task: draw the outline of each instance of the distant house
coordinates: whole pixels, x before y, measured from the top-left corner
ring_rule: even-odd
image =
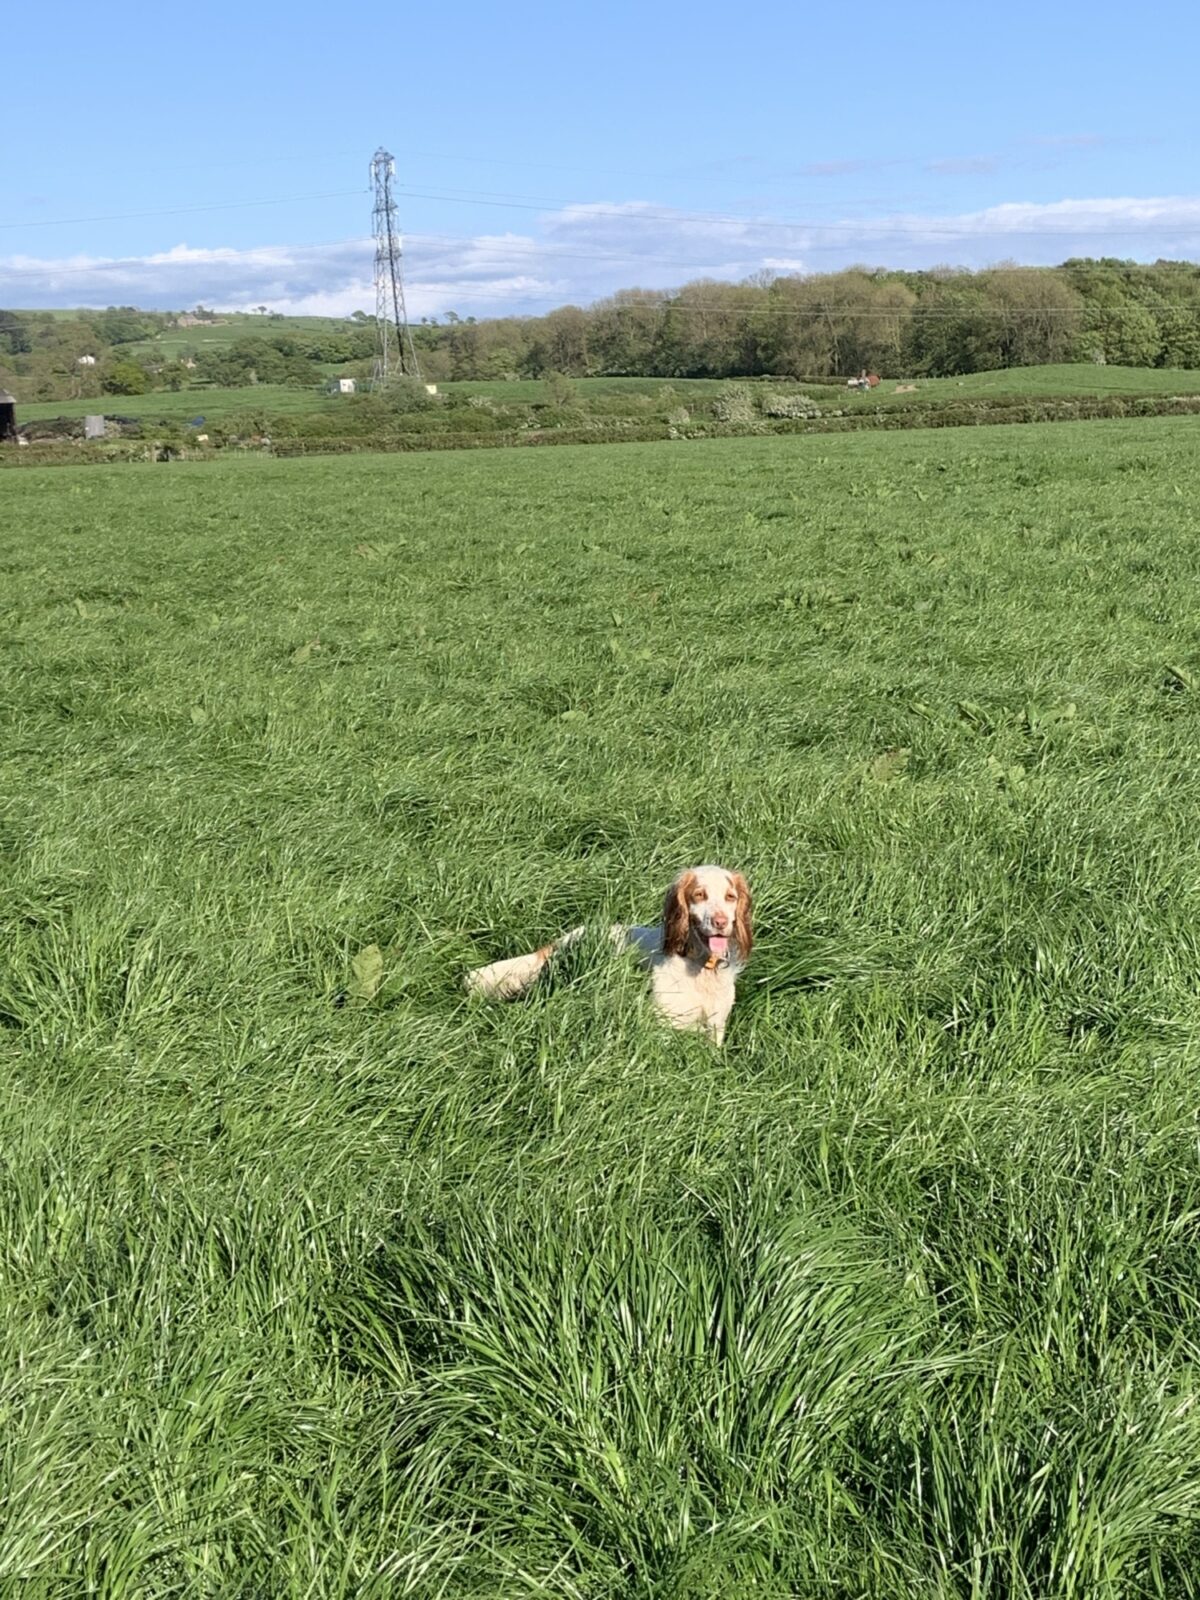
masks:
[[[4,389],[0,389],[0,442],[13,440],[17,439],[15,411],[16,402],[14,397]]]
[[[97,359],[94,355],[88,354],[84,354],[77,358],[77,364],[83,366],[95,366],[97,363]]]
[[[330,380],[327,386],[327,392],[334,394],[356,394],[356,379],[347,377],[337,377]]]

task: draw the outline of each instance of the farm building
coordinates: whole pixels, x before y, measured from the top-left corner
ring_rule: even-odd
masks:
[[[0,389],[0,442],[15,440],[17,436],[15,412],[16,401],[14,397],[4,389]]]
[[[96,356],[89,354],[85,354],[77,357],[77,364],[83,366],[95,366],[97,363]]]
[[[327,386],[327,392],[334,394],[356,394],[356,379],[347,377],[332,378]]]

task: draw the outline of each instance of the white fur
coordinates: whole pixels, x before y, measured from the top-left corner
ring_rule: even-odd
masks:
[[[719,867],[703,866],[679,875],[668,891],[663,923],[641,926],[613,925],[609,934],[617,948],[631,948],[650,976],[652,1000],[662,1016],[676,1028],[701,1030],[721,1044],[735,997],[735,980],[745,966],[745,955],[735,936],[735,926],[749,939],[749,895],[743,880]],[[586,930],[580,926],[533,953],[495,962],[467,973],[465,982],[468,992],[492,999],[513,999],[527,992],[555,953],[577,942]],[[675,938],[675,948],[669,948],[668,911],[674,903],[686,905],[686,934]],[[727,953],[714,958],[707,941],[718,936],[728,939]]]

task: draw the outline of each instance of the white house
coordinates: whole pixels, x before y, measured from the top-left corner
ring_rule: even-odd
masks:
[[[329,393],[356,394],[356,379],[347,377],[332,378],[327,386]]]
[[[97,362],[96,356],[89,354],[84,354],[77,358],[77,364],[84,366],[95,366]]]

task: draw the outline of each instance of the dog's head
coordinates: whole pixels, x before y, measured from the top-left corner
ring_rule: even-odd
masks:
[[[703,962],[728,960],[730,942],[735,946],[734,955],[741,964],[748,959],[753,942],[751,897],[746,879],[740,874],[712,864],[684,870],[667,889],[662,916],[664,953],[693,957]]]

